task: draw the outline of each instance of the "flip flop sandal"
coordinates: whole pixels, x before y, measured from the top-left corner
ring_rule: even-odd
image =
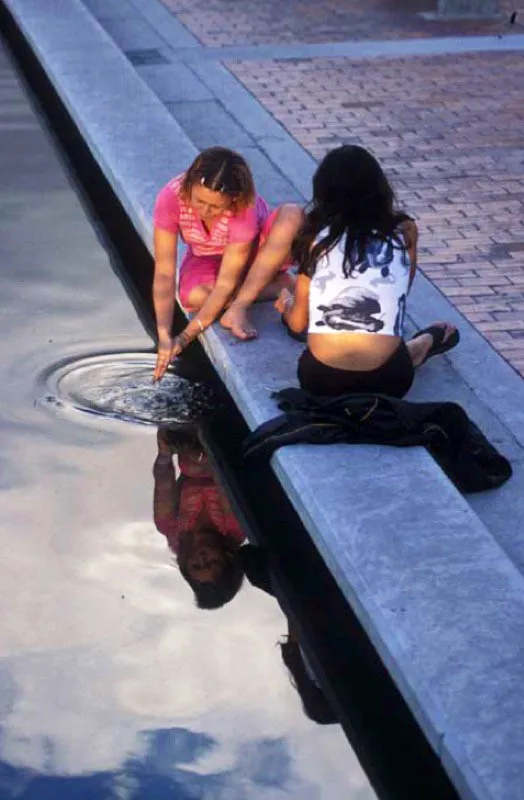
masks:
[[[426,362],[430,358],[447,352],[454,348],[459,342],[460,338],[460,334],[457,328],[444,342],[444,338],[446,331],[446,327],[433,325],[426,328],[416,333],[412,338],[414,339],[426,334],[431,334],[433,338],[433,343],[425,357],[419,366]]]
[[[283,316],[281,316],[281,321],[288,335],[293,339],[302,343],[307,343],[307,333],[303,332],[304,333],[294,333],[288,325]]]

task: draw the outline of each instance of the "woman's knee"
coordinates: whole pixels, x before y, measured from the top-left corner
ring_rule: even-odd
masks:
[[[192,312],[200,310],[207,300],[212,290],[212,287],[208,285],[203,284],[195,286],[191,289],[187,298],[186,309]]]

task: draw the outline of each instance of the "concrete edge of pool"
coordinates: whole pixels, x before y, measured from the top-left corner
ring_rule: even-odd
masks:
[[[524,733],[524,663],[519,642],[524,641],[524,578],[481,521],[424,450],[334,446],[314,449],[301,446],[280,451],[273,459],[275,471],[320,552],[463,798],[515,799],[521,796],[524,755],[519,745]],[[192,160],[197,151],[173,117],[139,77],[130,63],[79,0],[4,0],[146,245],[151,251],[151,211],[157,189]],[[206,333],[204,345],[209,356],[251,429],[275,414],[270,390],[292,383],[299,346],[284,337],[276,316],[259,307],[256,319],[262,338],[248,345],[237,345],[219,328]],[[422,310],[435,309],[424,281],[414,301],[420,297]],[[482,361],[494,360],[487,345]],[[494,389],[502,395],[500,380]]]

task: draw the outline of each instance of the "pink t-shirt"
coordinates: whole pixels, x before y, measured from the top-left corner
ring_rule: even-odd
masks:
[[[158,193],[153,214],[155,227],[173,233],[178,233],[196,256],[222,255],[226,246],[231,243],[247,243],[253,241],[262,229],[269,215],[269,206],[258,194],[254,205],[236,214],[230,210],[224,212],[214,225],[211,231],[207,232],[197,212],[179,196],[184,177],[183,173],[172,180]]]
[[[246,537],[223,489],[218,485],[208,463],[207,457],[196,451],[192,454],[179,454],[178,460],[181,476],[178,480],[179,494],[176,512],[168,514],[155,511],[155,523],[159,531],[168,538],[171,549],[176,553],[178,550],[180,539],[186,533],[196,530],[199,520],[208,524],[222,535],[231,539],[240,545],[245,541]],[[194,455],[202,459],[201,461],[195,460]]]

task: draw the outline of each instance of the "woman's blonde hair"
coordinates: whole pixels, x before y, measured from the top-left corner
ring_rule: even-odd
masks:
[[[236,211],[241,211],[255,203],[255,187],[251,170],[243,157],[234,151],[221,147],[213,147],[201,152],[186,172],[181,187],[181,197],[189,203],[191,190],[195,184],[204,185],[207,189],[225,194],[230,198]]]

